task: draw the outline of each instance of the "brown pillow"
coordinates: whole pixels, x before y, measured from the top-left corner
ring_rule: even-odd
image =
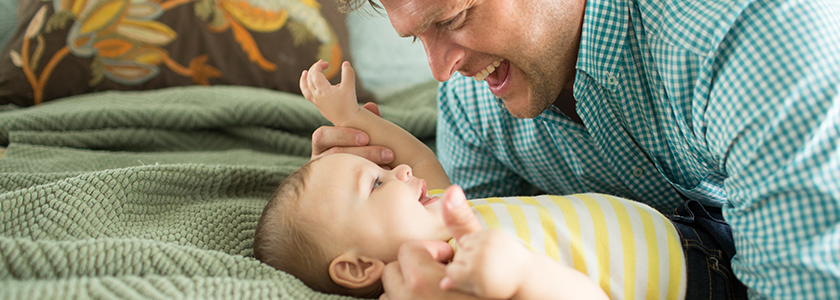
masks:
[[[277,1],[265,0],[68,0],[62,1],[20,0],[18,7],[18,25],[12,38],[0,55],[0,104],[12,103],[21,106],[28,106],[63,97],[106,90],[145,90],[188,85],[238,85],[259,87],[300,94],[299,83],[300,73],[320,58],[331,63],[330,68],[325,72],[334,84],[340,81],[340,62],[350,59],[346,26],[343,15],[336,8],[336,1],[296,0]],[[360,102],[374,101],[372,95],[363,89],[358,77],[356,82]]]

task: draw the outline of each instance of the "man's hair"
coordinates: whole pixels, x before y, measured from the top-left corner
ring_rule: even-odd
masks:
[[[300,217],[299,210],[305,185],[312,165],[317,159],[306,163],[291,174],[281,183],[272,196],[263,211],[257,226],[254,239],[254,254],[255,258],[277,269],[288,273],[296,277],[313,290],[321,292],[359,297],[377,298],[382,293],[381,284],[377,284],[369,289],[349,289],[333,282],[329,274],[329,266],[332,259],[313,237],[325,235],[320,224],[314,224],[305,218]]]
[[[376,10],[380,9],[382,7],[374,0],[336,0],[338,3],[338,8],[340,12],[345,13],[351,12],[357,10],[363,6],[367,3]]]

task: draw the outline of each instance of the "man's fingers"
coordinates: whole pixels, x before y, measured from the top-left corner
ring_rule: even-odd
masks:
[[[410,241],[401,245],[398,251],[397,258],[399,265],[392,268],[399,268],[403,285],[407,285],[410,289],[414,290],[418,287],[425,289],[436,285],[445,274],[445,263],[452,259],[453,252],[452,248],[446,242],[440,241]],[[388,291],[388,285],[383,281],[384,289]]]
[[[311,159],[316,159],[325,156],[340,153],[355,155],[361,157],[381,166],[386,169],[388,169],[387,165],[393,161],[393,155],[391,150],[382,146],[359,146],[355,147],[334,147],[316,155],[314,153]]]
[[[370,111],[376,115],[380,117],[381,117],[381,113],[377,104],[372,102],[366,102],[362,107]]]
[[[424,248],[431,256],[433,260],[443,263],[448,263],[452,258],[454,254],[454,251],[451,246],[447,242],[432,240],[413,241],[412,243],[418,244]]]
[[[315,130],[312,135],[312,149],[314,155],[318,155],[330,148],[337,147],[345,147],[364,146],[369,143],[369,136],[363,131],[357,129],[346,127],[340,127],[322,126]]]
[[[384,290],[388,291],[392,289],[392,287],[398,287],[404,285],[404,280],[399,260],[386,264],[381,279],[383,286]],[[380,300],[389,299],[387,293],[380,296]]]
[[[381,117],[381,113],[377,104],[372,102],[366,102],[362,107],[370,111],[376,115],[380,117]]]
[[[347,153],[356,155],[367,159],[377,164],[384,165],[392,162],[394,158],[393,151],[385,147],[379,146],[366,146],[369,142],[369,136],[364,132],[353,128],[345,127],[337,127],[323,126],[314,131],[312,137],[312,160],[327,155],[337,153]]]
[[[398,257],[399,261],[406,265],[425,265],[435,263],[444,263],[450,261],[454,253],[451,247],[446,242],[440,241],[411,241],[405,243],[399,248]]]
[[[458,185],[453,185],[447,188],[442,198],[444,205],[443,209],[444,221],[450,232],[457,241],[464,235],[473,232],[484,230],[474,213],[467,202],[463,191]]]

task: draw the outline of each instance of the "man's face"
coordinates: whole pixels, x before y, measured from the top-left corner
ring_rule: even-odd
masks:
[[[338,253],[350,250],[356,250],[363,254],[386,262],[395,261],[399,245],[411,240],[449,240],[451,236],[443,223],[442,210],[442,202],[436,197],[429,197],[424,180],[413,176],[411,168],[406,165],[401,165],[391,170],[386,170],[367,160],[354,155],[344,154],[334,154],[322,158],[312,164],[301,202],[301,215],[315,226],[321,226],[329,232],[329,241],[318,241],[328,243],[334,252]]]
[[[564,86],[570,86],[574,78],[585,1],[581,0],[381,0],[397,33],[405,37],[416,37],[423,43],[433,75],[439,81],[446,81],[455,71],[487,82],[492,93],[503,99],[506,107],[515,117],[530,118],[538,115],[556,100]]]

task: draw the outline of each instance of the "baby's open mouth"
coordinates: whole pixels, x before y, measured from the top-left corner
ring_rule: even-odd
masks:
[[[439,197],[431,197],[427,195],[425,195],[419,199],[419,202],[424,206],[435,201],[439,199]]]
[[[420,186],[420,198],[416,200],[422,205],[425,206],[433,201],[438,199],[438,197],[433,197],[429,194],[429,190],[426,186],[426,181],[421,179]]]
[[[418,201],[420,202],[420,204],[424,206],[438,199],[438,197],[431,197],[426,186],[425,182],[423,182],[421,191]]]
[[[427,191],[426,193],[421,193],[419,200],[418,200],[423,206],[431,200],[431,198]]]

